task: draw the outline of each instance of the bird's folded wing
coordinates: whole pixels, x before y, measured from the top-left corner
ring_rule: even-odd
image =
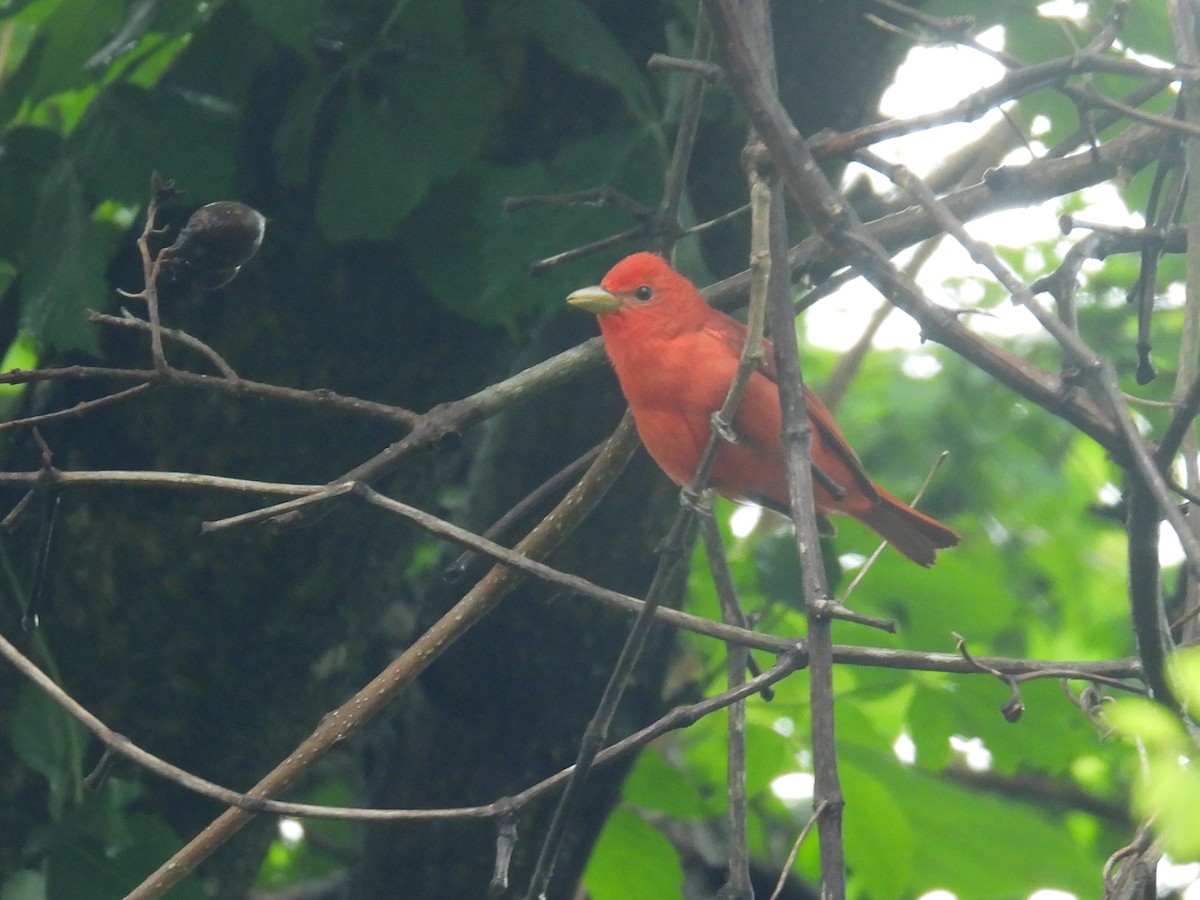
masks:
[[[813,428],[818,432],[824,446],[837,455],[854,479],[855,485],[866,497],[878,497],[876,489],[864,470],[856,454],[840,431],[831,413],[818,397],[806,388],[806,401],[809,418]],[[717,337],[740,356],[746,339],[746,329],[743,324],[733,319],[724,316],[711,320],[704,329]],[[764,339],[764,358],[757,370],[769,380],[778,385],[778,378],[772,342]],[[842,485],[843,488],[850,489],[851,485]]]

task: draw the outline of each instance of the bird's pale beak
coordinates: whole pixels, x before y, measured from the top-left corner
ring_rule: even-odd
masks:
[[[619,298],[599,285],[595,285],[578,290],[572,293],[566,298],[566,302],[579,308],[597,315],[612,313],[620,309],[623,304]]]

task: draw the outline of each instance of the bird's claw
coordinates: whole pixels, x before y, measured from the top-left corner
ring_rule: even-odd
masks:
[[[690,487],[686,486],[680,490],[680,505],[698,515],[709,515],[712,511],[711,491],[707,489],[700,491],[694,490]]]
[[[710,419],[711,425],[715,433],[726,443],[735,445],[741,443],[741,439],[734,429],[733,426],[722,417],[719,411],[712,413]]]

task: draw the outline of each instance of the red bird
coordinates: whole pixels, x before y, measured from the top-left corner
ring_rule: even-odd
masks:
[[[712,413],[721,408],[738,365],[746,333],[745,325],[709,306],[695,286],[657,255],[637,252],[616,264],[598,285],[573,292],[566,301],[597,315],[605,346],[645,448],[671,479],[682,486],[691,482],[709,438]],[[872,483],[823,402],[806,390],[807,409],[812,432],[811,453],[813,465],[846,491],[838,500],[819,483],[813,483],[818,514],[838,513],[854,517],[878,533],[911,560],[927,567],[933,564],[937,550],[957,545],[961,538],[948,527],[918,511]],[[721,446],[712,469],[711,486],[730,499],[755,501],[786,513],[790,506],[781,433],[782,420],[776,374],[770,343],[766,341],[766,361],[750,376],[733,424],[739,442]]]

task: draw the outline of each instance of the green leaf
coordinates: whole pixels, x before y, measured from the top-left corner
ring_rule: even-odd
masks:
[[[1176,716],[1157,703],[1139,698],[1123,698],[1105,707],[1104,718],[1116,733],[1135,740],[1144,748],[1145,760],[1133,792],[1133,806],[1141,817],[1152,821],[1168,852],[1177,859],[1193,859],[1200,855],[1200,821],[1195,810],[1200,807],[1200,769],[1194,759],[1195,745]],[[1200,655],[1196,647],[1174,653],[1169,661],[1168,674],[1173,686],[1188,704],[1194,705],[1200,692]]]
[[[1021,686],[1021,696],[1027,708],[1018,723],[1010,723],[1001,716],[998,708],[1008,699],[1009,691],[999,680],[985,676],[949,679],[939,676],[924,676],[915,684],[908,716],[909,730],[917,750],[917,763],[924,768],[941,771],[956,755],[949,743],[951,736],[981,739],[991,756],[993,770],[1007,774],[1031,767],[1050,774],[1066,776],[1078,755],[1096,752],[1097,740],[1088,721],[1075,713],[1059,687],[1051,682],[1032,682]]]
[[[37,367],[38,359],[35,339],[27,332],[20,332],[12,342],[0,361],[0,371],[11,371],[15,369],[31,370]],[[0,420],[9,418],[17,399],[28,389],[28,385],[9,384],[0,386]],[[11,273],[5,272],[0,266],[0,294],[7,289]]]
[[[746,729],[746,786],[747,796],[752,798],[768,793],[772,781],[782,773],[796,767],[795,753],[791,741],[769,727],[748,718]],[[724,727],[723,717],[716,721]]]
[[[285,185],[293,187],[305,184],[309,178],[312,160],[314,134],[330,93],[336,85],[336,79],[325,76],[311,76],[303,81],[290,96],[283,118],[273,137],[272,144],[280,182]]]
[[[24,12],[36,0],[6,0],[0,7],[0,20],[7,23]],[[66,0],[43,0],[43,2],[37,3],[37,7],[42,8],[43,16]]]
[[[68,804],[76,801],[80,795],[83,739],[81,727],[43,692],[32,684],[26,683],[21,686],[6,731],[16,754],[29,768],[43,776],[49,784],[49,806],[53,817],[61,816]]]
[[[74,166],[68,160],[56,165],[43,180],[39,196],[39,208],[21,262],[24,276],[22,296],[22,328],[32,333],[37,339],[61,350],[80,349],[95,353],[98,348],[94,332],[85,322],[84,309],[105,307],[109,294],[104,277],[106,262],[100,251],[102,239],[99,230],[92,220]]]
[[[474,154],[483,137],[495,95],[480,73],[464,60],[424,54],[383,71],[384,87],[372,92],[357,79],[349,91],[324,162],[323,174],[317,196],[317,219],[326,235],[333,241],[384,239],[392,236],[400,222],[416,207],[434,181],[451,175]]]
[[[325,0],[293,0],[287,3],[280,3],[275,0],[246,0],[246,4],[259,24],[271,34],[295,50],[306,56],[310,55],[314,24],[320,21],[326,5]]]
[[[401,220],[423,197],[430,183],[430,168],[417,132],[405,127],[400,106],[389,93],[369,99],[357,84],[351,91],[337,121],[316,200],[316,218],[326,236],[333,242],[390,238]]]
[[[1161,838],[1168,853],[1179,861],[1200,858],[1200,817],[1195,813],[1200,807],[1200,768],[1193,762],[1182,763],[1176,754],[1160,753],[1151,757],[1144,777],[1134,791],[1134,806],[1142,817],[1153,820],[1155,829]]]
[[[629,811],[618,808],[608,819],[588,863],[584,876],[584,884],[593,900],[661,900],[683,896],[683,871],[676,850],[660,831]]]
[[[632,109],[642,117],[651,117],[656,106],[642,68],[631,60],[624,48],[590,9],[578,0],[532,0],[527,6],[524,24],[546,49],[572,70],[609,84],[618,90]]]
[[[159,6],[158,0],[136,0],[127,6],[123,20],[109,33],[105,41],[85,62],[83,66],[84,70],[91,73],[101,72],[120,56],[135,46],[155,23],[156,13]]]
[[[656,129],[642,128],[609,133],[570,144],[559,153],[549,167],[531,166],[513,170],[494,170],[485,185],[482,200],[487,232],[480,255],[481,284],[475,295],[458,299],[470,305],[462,311],[484,320],[500,321],[546,303],[561,303],[565,294],[555,291],[547,299],[540,284],[530,282],[528,270],[532,261],[630,227],[628,216],[614,210],[578,206],[528,209],[504,216],[501,211],[504,198],[585,189],[608,183],[651,206],[661,190],[661,157]],[[554,276],[561,282],[592,284],[605,269],[593,259],[573,266],[559,267]]]
[[[262,56],[267,38],[266,34],[238,3],[221,2],[212,4],[200,23],[190,35],[186,48],[177,58],[161,81],[161,87],[169,93],[176,93],[197,107],[239,122],[242,117],[261,115],[262,111],[248,108],[248,94],[256,81],[262,77]]]
[[[5,132],[0,147],[0,257],[13,260],[27,243],[33,222],[30,211],[39,207],[38,193],[47,172],[62,155],[62,138],[50,129],[27,127],[16,127]]]
[[[684,772],[667,760],[662,752],[652,748],[640,754],[624,783],[623,792],[624,800],[640,809],[651,810],[682,819],[699,819],[710,812],[697,789]]]
[[[104,43],[112,28],[118,25],[124,13],[122,0],[73,0],[58,6],[43,22],[40,37],[43,42],[36,57],[36,76],[27,93],[29,99],[35,101],[88,84],[93,76],[84,69],[87,61]]]
[[[142,787],[139,782],[119,777],[108,777],[99,790],[89,790],[84,793],[81,801],[70,813],[62,827],[72,841],[78,838],[92,841],[106,848],[106,852],[110,855],[133,846],[137,839],[131,826],[130,805],[142,795]]]
[[[1200,713],[1200,647],[1192,647],[1176,651],[1171,655],[1168,666],[1168,676],[1176,694],[1194,718]]]
[[[352,846],[356,840],[352,822],[330,819],[308,819],[303,822],[304,834],[299,842],[284,841],[280,836],[275,839],[264,857],[256,879],[256,886],[276,891],[289,886],[321,878],[345,867],[343,849]],[[334,776],[311,783],[295,797],[298,801],[329,806],[345,806],[354,804],[358,796],[355,788],[341,778]]]
[[[126,79],[130,84],[147,89],[153,88],[188,45],[191,35],[181,34],[170,40],[163,40],[157,35],[150,35],[142,41],[139,50],[146,50],[145,54],[135,52],[136,67],[129,70]]]
[[[1130,738],[1136,738],[1154,750],[1164,750],[1172,754],[1183,752],[1188,744],[1188,739],[1178,718],[1158,704],[1151,701],[1138,698],[1122,698],[1116,702],[1106,706],[1104,716],[1106,721],[1117,734]]]
[[[441,179],[457,172],[464,163],[474,157],[483,140],[498,96],[483,72],[463,58],[456,59],[430,54],[418,56],[385,71],[385,79],[393,96],[404,98],[406,104],[402,111],[404,127],[416,134],[432,176]]]
[[[0,900],[46,900],[46,879],[41,872],[27,869],[15,872],[6,879],[0,889]]]
[[[1082,35],[1078,26],[1070,21],[1050,21],[1037,14],[1029,14],[1029,10],[1014,10],[1005,20],[1005,43],[1007,48],[1013,48],[1023,60],[1034,63],[1070,54],[1074,48],[1073,40],[1079,40]]]
[[[1167,5],[1153,0],[1134,0],[1121,28],[1120,40],[1123,45],[1139,53],[1150,54],[1164,60],[1172,60],[1176,51]]]
[[[194,202],[220,199],[227,195],[232,178],[236,120],[225,110],[214,107],[198,97],[165,89],[147,90],[130,85],[116,85],[101,94],[70,138],[69,150],[78,161],[80,175],[91,194],[133,205],[143,204],[148,194],[150,173],[156,170],[177,180]],[[139,152],[131,155],[129,146],[138,146]]]
[[[856,883],[861,883],[867,895],[880,900],[909,896],[907,891],[912,882],[912,861],[917,838],[909,817],[897,801],[893,787],[887,780],[879,777],[878,770],[864,769],[851,761],[839,765],[846,802],[845,843],[847,858],[853,860]]]
[[[446,53],[461,56],[464,50],[463,35],[467,20],[463,0],[402,0],[392,5],[388,19],[404,39],[413,43],[425,42],[427,46],[437,45]],[[383,34],[380,38],[387,38],[389,34]]]
[[[862,782],[867,777],[886,787],[888,802],[903,815],[904,825],[894,838],[870,820],[871,806],[849,802],[846,811],[847,864],[853,872],[865,866],[891,890],[892,880],[880,868],[894,852],[901,861],[911,858],[911,878],[901,896],[916,896],[938,887],[964,897],[1026,897],[1039,887],[1069,890],[1080,896],[1099,896],[1099,870],[1106,854],[1093,854],[1089,846],[1081,845],[1062,823],[1032,803],[1024,803],[963,787],[917,768],[901,764],[888,749],[840,743],[840,765],[854,768],[853,784],[863,786],[864,797],[872,796],[870,787]],[[850,834],[866,828],[866,835]]]
[[[534,281],[529,275],[530,262],[630,227],[628,215],[612,209],[587,206],[539,206],[505,214],[502,206],[505,198],[576,191],[608,183],[645,204],[653,205],[661,192],[661,170],[665,157],[657,128],[644,127],[613,132],[569,143],[549,164],[535,163],[521,166],[485,167],[439,187],[403,226],[401,238],[410,263],[428,288],[445,306],[465,317],[484,322],[505,322],[543,306],[561,303],[571,288],[596,281],[605,266],[593,259],[567,264]]]
[[[47,867],[47,900],[74,900],[85,897],[95,900],[118,900],[143,881],[144,877],[178,850],[182,844],[168,826],[156,817],[143,814],[127,815],[129,841],[120,847],[88,839],[68,839],[59,841],[50,852]],[[171,900],[201,900],[206,896],[193,879],[189,878],[171,890]],[[60,837],[71,838],[67,833]]]
[[[1049,121],[1050,127],[1048,131],[1038,136],[1038,140],[1049,147],[1071,134],[1079,127],[1079,118],[1078,109],[1068,98],[1058,91],[1043,89],[1021,98],[1018,102],[1017,108],[1026,122],[1031,123],[1036,116],[1042,115]]]

